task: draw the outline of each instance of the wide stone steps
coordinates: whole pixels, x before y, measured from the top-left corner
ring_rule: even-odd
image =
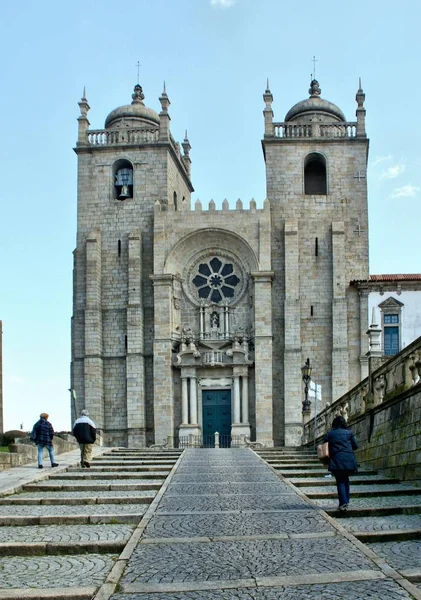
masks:
[[[255,451],[262,458],[283,477],[314,502],[317,507],[321,508],[341,523],[345,529],[371,548],[394,567],[401,569],[412,582],[421,582],[421,489],[405,482],[399,482],[376,472],[360,468],[358,474],[351,478],[351,504],[346,512],[337,511],[337,496],[335,480],[315,458],[314,454],[296,452],[295,462],[289,450]]]
[[[181,453],[171,452],[112,450],[93,458],[90,469],[81,469],[75,464],[66,469],[60,468],[37,473],[37,481],[23,485],[20,492],[0,497],[0,600],[16,598],[90,600],[104,581],[138,525]]]

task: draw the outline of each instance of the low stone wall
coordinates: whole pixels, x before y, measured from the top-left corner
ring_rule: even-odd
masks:
[[[2,470],[26,464],[37,460],[37,446],[31,441],[29,437],[15,438],[14,443],[9,444],[9,452],[0,452],[0,470]],[[56,455],[77,449],[78,445],[74,437],[70,434],[65,433],[55,434],[53,442]],[[45,455],[48,456],[47,450],[44,450]]]
[[[358,462],[371,469],[377,469],[390,476],[402,480],[412,481],[421,483],[421,386],[417,386],[382,404],[364,415],[350,421],[350,426],[358,438],[359,448],[356,454]]]

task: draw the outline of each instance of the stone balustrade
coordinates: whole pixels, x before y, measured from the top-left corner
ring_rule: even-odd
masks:
[[[324,124],[315,122],[311,124],[288,122],[273,122],[273,135],[278,138],[326,138],[330,139],[335,138],[353,138],[357,136],[357,122],[339,122]]]
[[[154,143],[158,141],[159,137],[159,129],[148,129],[144,128],[134,129],[126,128],[128,129],[108,130],[87,130],[87,143],[91,145],[100,146],[106,146],[122,144],[127,145],[127,144]]]
[[[327,407],[316,416],[316,421],[312,418],[304,425],[303,438],[303,444],[308,444],[324,435],[331,427],[333,419],[338,415],[342,415],[346,420],[351,422],[369,413],[372,409],[377,408],[415,386],[421,386],[421,337],[419,337],[405,349],[378,368],[372,371],[369,377],[365,379],[343,396]]]

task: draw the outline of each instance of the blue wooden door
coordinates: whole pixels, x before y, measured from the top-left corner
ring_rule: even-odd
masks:
[[[203,436],[203,445],[206,447],[214,447],[214,435],[216,431],[220,434],[220,447],[230,447],[231,421],[231,390],[211,390],[209,391],[203,391],[202,398],[202,414]]]

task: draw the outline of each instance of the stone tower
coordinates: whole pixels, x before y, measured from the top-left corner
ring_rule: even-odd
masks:
[[[74,414],[86,407],[103,433],[105,444],[139,446],[165,442],[169,445],[213,445],[217,431],[221,445],[244,444],[249,437],[268,445],[300,445],[303,420],[309,417],[304,405],[300,366],[309,358],[313,367],[313,379],[322,385],[323,403],[336,399],[366,375],[367,294],[349,283],[368,278],[368,233],[366,175],[368,144],[365,132],[364,96],[361,86],[357,93],[357,122],[347,122],[340,108],[321,98],[318,82],[313,80],[309,98],[291,107],[282,123],[274,122],[269,84],[264,95],[265,132],[262,142],[267,175],[267,197],[259,209],[252,198],[247,209],[239,199],[232,209],[225,199],[219,211],[212,200],[206,209],[198,199],[191,208],[190,145],[186,135],[181,147],[170,134],[169,100],[164,86],[160,114],[145,106],[142,88],[136,84],[131,103],[109,113],[103,130],[89,130],[87,97],[79,101],[78,170],[78,204],[77,245],[74,255],[74,291],[71,383]]]
[[[272,214],[273,321],[274,357],[274,428],[275,444],[296,445],[301,437],[303,395],[300,367],[309,357],[313,368],[313,379],[322,385],[323,403],[337,399],[365,375],[367,296],[360,298],[350,281],[368,276],[368,221],[366,172],[368,148],[365,126],[364,94],[360,85],[356,96],[357,106],[357,122],[347,122],[341,110],[334,104],[321,98],[319,84],[314,80],[310,84],[309,97],[293,106],[287,113],[283,122],[273,122],[272,95],[268,87],[263,97],[266,105],[264,110],[265,132],[262,143],[266,166],[267,194]]]
[[[117,108],[107,116],[103,130],[89,130],[88,111],[89,107],[85,94],[79,103],[80,109],[78,142],[75,150],[78,156],[78,190],[77,245],[74,255],[74,303],[72,325],[72,363],[71,386],[74,391],[73,417],[83,406],[89,410],[98,427],[105,432],[107,444],[136,446],[146,444],[146,429],[153,431],[153,371],[154,297],[151,276],[153,272],[153,217],[155,203],[164,206],[189,203],[192,190],[188,139],[184,140],[182,152],[170,133],[169,101],[165,88],[160,98],[161,110],[159,114],[145,106],[142,86],[135,85],[131,104]]]

